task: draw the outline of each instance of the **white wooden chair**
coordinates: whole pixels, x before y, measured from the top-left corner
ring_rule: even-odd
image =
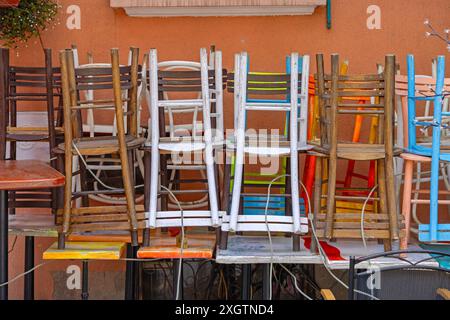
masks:
[[[310,149],[306,142],[306,137],[309,69],[309,56],[302,56],[301,79],[298,79],[299,73],[299,57],[297,53],[291,54],[289,73],[275,75],[253,74],[248,73],[248,57],[246,52],[236,55],[235,62],[235,105],[235,140],[231,148],[235,148],[236,158],[230,213],[223,217],[222,230],[226,238],[228,232],[267,232],[269,227],[270,232],[284,232],[294,234],[294,250],[301,249],[298,235],[308,233],[308,222],[306,217],[301,217],[300,211],[299,188],[299,151]],[[277,215],[243,215],[240,211],[242,196],[243,170],[244,160],[246,154],[266,156],[290,157],[290,175],[286,178],[290,180],[291,202],[290,215],[281,216]],[[251,115],[246,111],[283,112],[289,113],[289,132],[288,137],[280,136],[270,136],[264,137],[245,134],[246,122]],[[272,94],[287,95],[286,100],[264,100],[248,99],[248,93],[257,94],[263,90],[267,92],[269,87]],[[265,140],[272,142],[254,145],[251,141],[256,138],[258,142]],[[221,248],[226,248],[226,241],[221,241]],[[300,94],[299,93],[299,82],[301,83]]]
[[[150,110],[151,124],[151,160],[149,193],[145,195],[149,197],[149,208],[147,224],[147,228],[182,227],[198,226],[213,227],[219,227],[221,213],[218,206],[217,180],[214,159],[214,146],[223,146],[224,143],[219,134],[212,135],[211,119],[216,116],[218,132],[223,128],[222,93],[222,79],[221,52],[215,52],[215,59],[216,65],[214,70],[208,70],[208,58],[206,49],[202,48],[200,52],[200,72],[187,70],[167,71],[160,70],[166,65],[158,65],[157,50],[151,49],[149,55],[149,86],[148,105]],[[168,194],[167,189],[163,190],[159,184],[160,166],[160,155],[165,154],[177,155],[181,152],[188,154],[202,152],[205,156],[204,160],[208,184],[208,193],[209,210],[180,210],[177,204],[177,210],[171,211],[163,211],[158,209],[158,194]],[[202,135],[196,135],[196,123],[195,117],[191,129],[192,135],[177,137],[174,122],[171,129],[169,124],[169,133],[173,130],[173,134],[166,137],[161,137],[160,119],[160,110],[172,112],[189,109],[193,110],[197,108],[202,112]],[[180,90],[175,86],[191,86],[201,89],[201,97],[189,99],[164,99],[163,92],[176,91]],[[216,104],[216,114],[211,113],[212,102]],[[186,191],[180,190],[168,192],[175,195]],[[145,173],[147,180],[149,174]]]

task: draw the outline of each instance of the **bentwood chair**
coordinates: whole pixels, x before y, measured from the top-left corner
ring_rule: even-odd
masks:
[[[14,66],[10,64],[9,49],[0,48],[0,159],[6,159],[7,145],[9,141],[9,158],[13,160],[17,158],[17,147],[19,143],[27,142],[34,143],[39,142],[48,144],[48,158],[43,160],[50,162],[53,167],[57,167],[53,150],[58,141],[62,141],[63,132],[62,123],[62,114],[60,84],[60,69],[53,67],[51,49],[44,49],[45,62],[43,67],[32,67]],[[12,214],[18,208],[51,208],[55,211],[57,205],[54,190],[44,190],[40,192],[10,192],[9,199],[9,207]],[[46,126],[26,126],[18,115],[18,109],[25,105],[31,110],[35,110],[44,107],[46,115]],[[21,111],[23,117],[33,113],[26,111]]]
[[[107,231],[128,230],[131,234],[131,242],[133,246],[138,246],[138,229],[143,229],[145,225],[143,207],[135,204],[134,177],[132,165],[133,161],[134,151],[144,143],[145,139],[138,137],[137,127],[137,93],[140,80],[138,60],[138,49],[133,47],[132,62],[130,66],[120,66],[118,49],[111,49],[111,66],[102,68],[75,68],[72,50],[68,50],[60,52],[65,122],[65,143],[58,146],[59,152],[64,154],[66,178],[66,183],[64,193],[64,206],[58,221],[62,223],[62,227],[59,233],[58,246],[61,250],[65,245],[65,236],[70,232]],[[79,157],[82,163],[85,156],[101,156],[112,155],[120,158],[123,189],[114,188],[104,184],[106,190],[72,192],[72,167],[73,157]],[[82,137],[82,110],[90,108],[97,109],[110,108],[114,106],[117,123],[117,136]],[[125,194],[127,204],[123,206],[90,206],[78,208],[73,208],[71,200],[78,195],[93,194],[100,193]],[[89,101],[82,98],[85,90],[103,91],[102,97]],[[127,90],[126,100],[122,98],[123,90]],[[126,114],[127,131],[123,120]],[[123,110],[125,100],[127,109]]]
[[[75,181],[74,189],[78,191],[88,189],[87,169],[93,171],[98,178],[106,179],[109,176],[113,176],[114,172],[121,171],[120,159],[112,157],[107,158],[104,155],[100,156],[92,156],[84,158],[87,166],[74,162],[74,171],[78,169],[82,172]],[[114,105],[109,108],[104,108],[99,112],[94,112],[94,109],[85,109],[86,117],[83,117],[83,122],[82,127],[84,135],[91,137],[106,135],[117,135],[117,120],[115,116]],[[100,194],[91,194],[83,198],[84,205],[87,205],[89,199],[108,204],[126,204],[126,199],[122,197],[98,193]],[[73,44],[72,49],[74,56],[74,63],[76,68],[106,68],[111,67],[111,63],[94,63],[92,54],[88,53],[88,63],[80,65],[80,61],[77,47]],[[145,136],[145,131],[141,125],[141,120],[142,102],[144,97],[145,77],[141,77],[142,81],[138,87],[137,113],[138,135]],[[135,149],[135,155],[134,168],[139,169],[139,173],[144,177],[144,172],[143,155],[142,151]],[[96,94],[94,90],[85,90],[84,93],[86,101],[91,101],[95,100],[94,94]],[[127,89],[122,92],[124,103],[124,109],[126,109],[126,101]],[[94,190],[98,191],[100,187],[98,182],[94,180],[93,185]],[[107,119],[113,117],[113,124],[102,122],[101,119]],[[132,53],[130,49],[128,57],[128,65],[131,65]],[[136,202],[142,202],[143,194],[137,197]],[[141,69],[145,71],[145,59]],[[124,122],[125,130],[127,130],[127,122]],[[125,114],[125,121],[127,116]]]
[[[438,204],[450,205],[450,200],[439,199],[439,195],[449,195],[448,190],[439,190],[440,162],[450,162],[450,144],[445,132],[449,127],[450,112],[445,111],[446,99],[450,90],[450,79],[445,77],[445,57],[440,55],[437,59],[437,73],[435,78],[431,77],[417,76],[415,73],[414,56],[408,55],[407,97],[407,110],[404,115],[407,131],[405,135],[408,141],[405,141],[407,154],[401,154],[405,161],[405,178],[403,204],[403,211],[406,223],[406,232],[409,232],[410,225],[411,203],[424,204],[430,204],[429,224],[419,224],[418,236],[420,241],[427,242],[433,242],[450,241],[450,225],[439,222]],[[430,190],[412,190],[413,162],[431,162]],[[405,91],[405,78],[399,76],[397,80],[397,92]],[[411,193],[420,193],[431,194],[429,199],[411,199]],[[429,112],[430,105],[422,104],[428,101],[433,102],[433,116],[422,116],[421,108],[425,108],[425,115]],[[419,132],[432,131],[431,140],[418,137],[417,128],[419,127]],[[403,245],[403,247],[407,247],[407,238]]]
[[[222,77],[221,52],[217,50],[214,55],[215,63],[214,69],[208,68],[208,58],[206,49],[202,48],[200,52],[200,71],[196,70],[177,69],[167,70],[168,66],[163,63],[158,64],[157,49],[151,49],[149,55],[149,88],[148,103],[151,121],[150,158],[150,172],[145,174],[148,182],[146,192],[147,229],[171,227],[220,227],[222,213],[219,211],[217,167],[214,160],[215,152],[223,146],[223,118],[222,101],[223,81]],[[206,173],[207,190],[170,190],[167,169],[171,170],[179,168],[188,169],[189,163],[195,170],[205,167]],[[197,206],[188,206],[186,211],[186,202],[180,202],[177,196],[188,192],[196,193],[205,192],[208,196],[208,208],[201,210],[193,210]],[[170,117],[185,111],[194,113],[191,125],[178,127]],[[173,197],[171,202],[176,205],[175,210],[169,211],[163,200],[158,210],[158,197],[168,195]],[[171,156],[171,161],[174,166],[170,167],[161,161],[167,161],[167,156]],[[150,234],[147,230],[145,240],[147,246],[150,242]],[[187,99],[180,93],[190,92],[193,96]],[[197,113],[202,113],[202,124],[198,124]],[[167,128],[164,113],[169,114],[169,125]],[[213,133],[212,120],[215,119],[217,131]],[[191,159],[196,155],[204,155],[204,159]],[[197,68],[199,64],[189,64],[190,68]],[[214,103],[217,112],[212,112]]]
[[[320,133],[320,144],[314,146],[314,154],[323,159],[316,162],[316,177],[314,201],[314,223],[319,237],[329,239],[341,238],[372,239],[384,240],[385,250],[389,250],[391,246],[391,241],[399,238],[399,229],[401,225],[397,211],[395,195],[393,163],[394,151],[393,139],[394,111],[394,79],[395,57],[391,55],[386,56],[384,74],[339,76],[339,55],[333,54],[331,58],[331,74],[324,73],[323,55],[317,54],[317,81],[321,122]],[[377,188],[337,188],[336,184],[338,159],[361,161],[376,160],[377,182]],[[379,118],[379,122],[376,143],[371,143],[367,141],[355,142],[345,141],[343,137],[339,135],[339,121],[343,116],[354,115],[375,116]],[[362,212],[337,212],[336,207],[336,201],[358,201],[364,204],[371,204],[378,209],[371,213]],[[363,104],[353,102],[352,97],[373,97],[375,101]],[[322,188],[324,182],[322,178],[323,174],[327,176],[326,188]],[[326,207],[322,206],[321,199],[326,199]]]
[[[249,73],[247,52],[238,55],[235,60],[235,137],[228,147],[236,153],[231,206],[229,212],[223,219],[222,227],[221,248],[226,250],[228,232],[268,232],[285,232],[293,235],[293,247],[295,251],[300,250],[300,235],[308,232],[307,218],[300,213],[299,183],[299,152],[309,148],[306,142],[307,111],[309,76],[309,56],[299,57],[297,53],[290,54],[289,67],[286,73],[273,74],[261,73]],[[285,194],[277,194],[276,197],[290,197],[284,216],[269,213],[262,215],[244,215],[241,204],[244,196],[250,195],[243,192],[243,168],[246,155],[267,156],[279,158],[289,157],[286,173],[289,177]],[[254,111],[261,112],[287,112],[289,119],[288,135],[258,134],[246,134],[246,124]],[[260,99],[263,94],[265,99]],[[283,99],[279,99],[281,95]]]

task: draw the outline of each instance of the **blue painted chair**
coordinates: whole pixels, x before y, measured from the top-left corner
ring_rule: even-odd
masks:
[[[442,132],[444,130],[449,129],[449,123],[445,121],[445,117],[450,117],[450,112],[444,111],[442,109],[445,98],[450,92],[450,79],[444,79],[445,67],[445,60],[444,56],[439,56],[437,60],[437,72],[436,79],[428,78],[417,78],[415,72],[414,59],[414,55],[408,55],[407,63],[408,71],[408,142],[407,152],[422,156],[431,157],[430,204],[430,220],[429,224],[419,224],[419,240],[423,242],[433,242],[450,241],[450,224],[439,224],[438,204],[449,202],[444,200],[439,201],[439,165],[441,161],[450,162],[450,150],[443,149]],[[420,101],[432,101],[434,106],[433,115],[432,120],[421,119],[416,116],[417,107],[420,107]],[[418,142],[416,131],[417,127],[425,128],[432,128],[432,141],[431,145]]]

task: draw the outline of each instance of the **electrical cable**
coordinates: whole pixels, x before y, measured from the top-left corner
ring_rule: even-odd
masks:
[[[177,284],[175,300],[179,300],[180,290],[180,286],[182,270],[183,254],[185,236],[184,223],[184,212],[182,207],[180,203],[176,197],[171,190],[166,187],[162,185],[161,184],[161,188],[162,188],[168,192],[173,198],[178,206],[180,210],[181,222],[181,239],[180,252],[179,265],[177,277]]]

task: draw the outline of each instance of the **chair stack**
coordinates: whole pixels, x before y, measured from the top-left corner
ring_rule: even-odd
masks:
[[[316,176],[314,200],[314,224],[318,238],[334,239],[339,238],[362,239],[378,239],[384,242],[385,250],[390,250],[393,240],[399,239],[399,230],[401,223],[396,207],[393,162],[394,153],[393,136],[394,114],[394,79],[395,57],[391,55],[386,55],[384,73],[380,74],[339,76],[339,57],[336,53],[331,56],[331,74],[325,74],[323,57],[320,53],[317,57],[317,93],[319,97],[320,127],[320,143],[314,146],[314,155],[321,157],[316,163]],[[354,161],[376,161],[377,186],[370,189],[365,187],[355,188],[337,187],[337,164],[340,159]],[[339,133],[340,116],[356,115],[379,117],[379,122],[376,143],[365,142],[343,141]],[[337,201],[344,201],[359,202],[363,204],[361,212],[343,212],[337,209]],[[363,104],[354,102],[354,97],[368,97],[373,98],[373,102]],[[364,212],[368,203],[376,209],[371,212]],[[326,199],[326,206],[322,205],[322,199]]]
[[[308,232],[307,217],[300,214],[299,180],[299,152],[307,150],[307,114],[309,75],[309,56],[300,57],[297,53],[291,54],[288,64],[288,69],[286,73],[253,73],[249,72],[247,53],[243,52],[235,57],[234,89],[235,105],[235,129],[233,139],[227,143],[227,149],[235,158],[233,183],[231,201],[229,212],[223,219],[221,240],[220,247],[226,250],[228,233],[233,232],[253,233],[258,232],[280,232],[287,233],[293,236],[293,250],[300,251],[300,236]],[[268,184],[269,190],[272,184],[285,177],[286,184],[284,192],[277,194],[271,199],[270,194],[264,197],[266,205],[264,214],[246,215],[243,209],[243,204],[245,197],[252,196],[261,197],[257,195],[244,193],[243,171],[245,159],[247,155],[268,157],[280,159],[289,158],[282,174],[274,179]],[[252,134],[246,133],[247,122],[254,112],[285,112],[288,117],[287,135]],[[273,214],[269,210],[280,197],[286,198],[284,215]],[[223,190],[227,192],[230,188],[226,185]],[[226,172],[224,177],[231,177]],[[224,201],[229,201],[225,195]],[[280,101],[279,96],[285,97]],[[227,169],[232,169],[228,164]]]

